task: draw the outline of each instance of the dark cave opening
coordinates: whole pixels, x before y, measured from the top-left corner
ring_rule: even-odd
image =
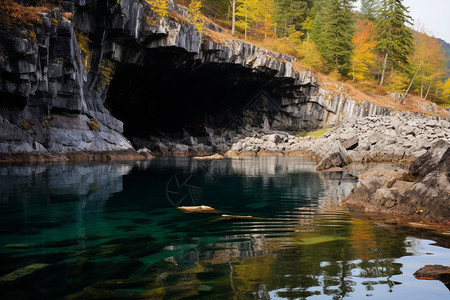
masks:
[[[148,51],[145,62],[142,66],[123,63],[118,66],[114,77],[111,83],[105,105],[115,117],[124,122],[124,134],[128,137],[145,137],[151,135],[167,134],[180,135],[185,129],[192,135],[201,135],[202,124],[212,128],[226,128],[236,125],[242,117],[242,112],[255,97],[263,91],[278,103],[282,101],[271,92],[274,88],[278,79],[273,71],[257,71],[240,65],[220,63],[208,63],[204,64],[192,59],[186,59],[185,53],[172,53],[166,49],[164,51],[156,49]]]

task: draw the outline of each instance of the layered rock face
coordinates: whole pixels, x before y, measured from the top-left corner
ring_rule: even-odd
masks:
[[[444,223],[449,222],[450,210],[450,145],[448,141],[440,140],[422,156],[413,162],[409,169],[404,167],[397,166],[393,167],[380,165],[375,168],[371,169],[363,175],[361,180],[345,200],[348,206],[353,209],[367,211],[378,211],[419,217],[425,219]]]
[[[315,78],[308,72],[296,72],[292,66],[293,58],[238,41],[228,40],[219,42],[199,33],[195,25],[190,23],[187,9],[170,1],[170,15],[161,20],[157,18],[150,7],[143,1],[122,0],[118,1],[63,1],[64,8],[74,13],[73,20],[65,19],[58,10],[42,15],[42,23],[31,29],[19,29],[3,28],[0,38],[0,153],[9,154],[36,152],[44,155],[85,151],[127,151],[133,147],[123,135],[124,125],[105,108],[105,102],[112,107],[113,115],[123,119],[134,132],[140,130],[146,135],[157,124],[178,114],[183,115],[187,102],[197,110],[196,119],[185,119],[221,127],[251,126],[274,130],[298,130],[332,125],[346,118],[389,114],[388,110],[371,103],[358,103],[341,94],[336,95],[321,90]],[[165,97],[165,93],[147,89],[153,78],[156,86],[169,82],[168,94],[173,98]],[[220,31],[214,24],[205,24],[205,30]],[[115,80],[116,70],[130,81]],[[217,89],[224,85],[229,92],[222,93]],[[174,93],[178,84],[183,93]],[[200,84],[191,86],[196,82],[188,78],[196,78]],[[152,121],[147,127],[145,116]],[[194,95],[187,99],[179,95]],[[135,118],[143,121],[134,123]],[[139,82],[138,88],[133,82]]]

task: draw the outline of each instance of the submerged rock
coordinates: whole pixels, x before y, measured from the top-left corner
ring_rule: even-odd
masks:
[[[38,270],[45,268],[50,265],[43,263],[35,263],[22,268],[16,270],[12,272],[1,277],[0,278],[0,283],[11,282],[13,282],[24,277],[29,275]]]

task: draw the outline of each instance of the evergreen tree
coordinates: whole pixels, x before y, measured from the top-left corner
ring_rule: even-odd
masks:
[[[407,24],[412,24],[408,8],[403,5],[401,0],[382,0],[379,12],[378,30],[379,34],[377,48],[379,52],[383,55],[383,67],[379,86],[382,86],[384,82],[386,69],[389,63],[393,71],[395,67],[407,64],[408,60],[408,55],[412,48],[412,43],[413,39],[411,31],[407,26]]]
[[[316,43],[321,54],[326,62],[327,67],[338,71],[343,75],[348,75],[350,67],[350,63],[352,55],[353,46],[352,39],[354,33],[352,6],[355,0],[330,0],[325,2],[325,5],[322,10],[318,12],[312,27],[313,33],[313,39]]]
[[[379,8],[379,0],[361,0],[361,19],[367,19],[371,21],[375,21],[376,20]]]
[[[302,28],[301,23],[306,19],[313,4],[313,0],[278,0],[274,2],[275,24],[277,29],[279,33],[283,32],[284,37],[288,35],[289,28],[293,28],[295,30],[301,30]]]

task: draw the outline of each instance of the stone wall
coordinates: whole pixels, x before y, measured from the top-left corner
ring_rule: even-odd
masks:
[[[309,72],[298,72],[292,67],[293,58],[242,42],[228,39],[221,44],[199,34],[195,26],[189,23],[187,9],[170,1],[170,15],[162,20],[157,19],[148,5],[143,1],[131,0],[111,1],[88,1],[75,0],[62,2],[63,9],[74,12],[73,20],[65,19],[59,9],[42,15],[42,23],[32,28],[1,28],[0,40],[0,153],[68,153],[80,151],[107,151],[130,150],[132,146],[123,135],[123,123],[112,116],[104,105],[110,82],[117,67],[123,65],[133,65],[144,67],[153,59],[150,49],[158,49],[169,54],[171,63],[188,68],[195,68],[202,65],[210,65],[215,68],[252,70],[248,74],[264,74],[256,78],[264,78],[268,82],[263,82],[265,95],[270,95],[277,104],[274,109],[259,105],[257,109],[249,106],[242,113],[250,126],[264,126],[279,130],[299,130],[333,125],[344,119],[359,116],[389,114],[389,110],[368,102],[359,103],[341,94],[334,95],[321,89],[314,76]],[[218,31],[223,30],[212,24],[205,24],[207,28]],[[88,37],[86,45],[82,45],[82,36]],[[122,105],[130,105],[125,98]]]

